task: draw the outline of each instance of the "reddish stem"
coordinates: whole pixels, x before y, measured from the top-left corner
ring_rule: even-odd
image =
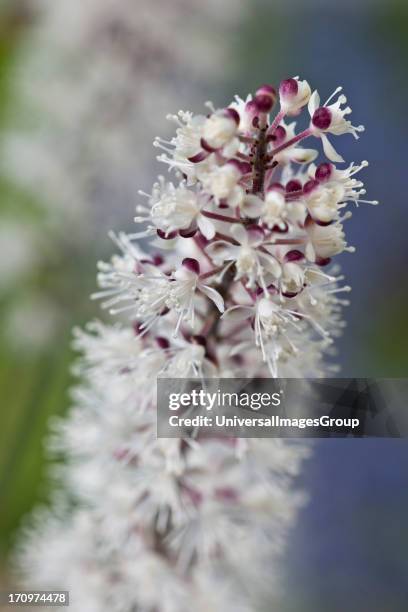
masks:
[[[221,271],[224,267],[222,264],[221,266],[219,266],[210,271],[200,275],[200,280],[202,280],[210,277],[216,274]]]
[[[312,135],[312,132],[310,128],[307,128],[307,129],[295,136],[291,139],[276,148],[271,151],[271,155],[273,156],[285,149],[291,146]]]
[[[268,133],[272,133],[276,128],[285,116],[286,113],[283,111],[281,109],[274,119],[272,123],[268,129]]]
[[[228,242],[234,245],[239,246],[239,242],[230,237],[219,232],[218,231],[215,235],[215,238],[219,240],[223,240]]]
[[[305,239],[301,238],[294,238],[290,239],[277,239],[275,240],[270,244],[275,245],[298,245],[303,244],[305,243]]]
[[[235,218],[227,216],[221,214],[208,211],[201,211],[201,214],[209,218],[217,220],[228,223],[242,223],[242,220]]]

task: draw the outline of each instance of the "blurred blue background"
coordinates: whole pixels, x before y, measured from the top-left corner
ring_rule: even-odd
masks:
[[[406,178],[408,19],[408,5],[404,0],[364,1],[227,0],[224,10],[213,0],[194,4],[183,26],[193,41],[199,25],[201,41],[182,47],[167,64],[161,58],[166,45],[173,45],[162,32],[161,3],[132,2],[149,25],[147,43],[140,39],[134,82],[115,70],[114,53],[123,48],[101,43],[107,58],[98,68],[112,79],[114,110],[127,94],[138,112],[92,116],[90,131],[95,148],[104,146],[104,157],[88,150],[75,121],[63,123],[68,111],[85,122],[94,103],[91,93],[84,103],[92,73],[76,70],[69,27],[58,52],[56,66],[73,72],[77,83],[68,102],[63,94],[69,81],[58,83],[58,70],[50,73],[50,99],[55,115],[39,97],[35,82],[30,84],[37,109],[26,95],[23,82],[33,54],[38,57],[39,74],[55,42],[48,32],[61,26],[55,16],[67,2],[54,3],[53,20],[33,11],[30,3],[3,1],[0,5],[0,120],[3,160],[0,170],[0,240],[5,240],[1,256],[7,260],[15,242],[31,246],[25,254],[18,250],[14,258],[23,262],[18,270],[3,269],[13,282],[0,283],[2,327],[0,357],[2,412],[0,424],[0,541],[4,559],[21,516],[47,494],[42,443],[49,415],[63,412],[68,404],[70,328],[98,312],[86,297],[93,289],[94,261],[112,250],[106,235],[108,228],[118,229],[131,219],[136,196],[133,181],[146,188],[157,170],[153,149],[148,149],[149,160],[143,160],[141,143],[149,143],[158,132],[164,131],[163,114],[187,107],[201,111],[201,100],[211,99],[222,106],[235,93],[245,94],[265,82],[278,84],[281,79],[299,74],[327,97],[339,84],[344,86],[356,123],[367,127],[359,142],[345,135],[338,146],[346,159],[371,162],[364,174],[369,199],[380,199],[381,207],[362,206],[347,225],[349,242],[358,248],[356,254],[340,256],[342,268],[353,289],[351,306],[346,310],[347,327],[338,347],[344,377],[406,377],[408,370],[408,289],[406,265],[408,259]],[[408,443],[404,440],[320,440],[299,481],[310,496],[288,545],[286,597],[281,610],[315,612],[406,612],[408,597],[408,530],[405,519],[408,509]],[[162,100],[165,110],[158,106],[153,118],[146,101],[131,98],[140,84],[155,101]],[[58,166],[52,164],[52,144],[73,150]],[[135,140],[105,139],[107,130],[127,133],[131,121]],[[90,13],[81,17],[86,32],[98,18],[97,2]],[[40,148],[29,151],[46,125]],[[28,182],[40,158],[39,178]],[[190,4],[176,1],[181,17]],[[67,200],[71,180],[80,186]],[[129,10],[129,2],[122,1],[117,10]],[[191,62],[185,66],[185,53],[191,54]],[[91,48],[86,61],[95,61]],[[131,170],[143,166],[141,176]],[[124,177],[121,167],[133,175]],[[125,36],[117,25],[120,41]]]

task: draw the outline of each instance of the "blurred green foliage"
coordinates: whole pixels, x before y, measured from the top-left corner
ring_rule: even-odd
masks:
[[[47,487],[43,472],[44,460],[43,444],[49,416],[64,411],[67,404],[67,386],[69,379],[69,366],[72,356],[69,347],[69,331],[72,321],[66,321],[53,348],[27,354],[23,351],[12,351],[5,341],[3,325],[0,337],[0,392],[1,402],[0,425],[0,565],[11,544],[14,532],[22,516],[31,509],[34,502],[46,499]],[[0,5],[0,129],[3,132],[12,113],[15,93],[13,89],[13,76],[20,43],[30,22],[30,16],[23,2],[3,2]],[[33,196],[21,191],[4,176],[0,176],[0,218],[12,215],[14,219],[23,219],[27,223],[38,223],[42,221],[42,213]],[[59,275],[51,272],[59,265],[58,257],[49,257],[50,271],[36,271],[30,281],[31,285],[55,285],[55,278]],[[15,298],[15,293],[1,297],[0,318]]]
[[[11,359],[10,353],[0,352],[0,392],[3,399],[0,438],[0,496],[1,504],[0,527],[0,552],[5,553],[10,545],[13,533],[22,515],[29,511],[34,501],[44,501],[47,495],[47,481],[43,472],[44,453],[43,442],[46,435],[48,419],[52,415],[60,413],[65,409],[67,402],[67,388],[70,376],[69,366],[72,356],[68,347],[67,336],[60,339],[60,349],[47,352],[36,358],[22,363],[18,355]]]

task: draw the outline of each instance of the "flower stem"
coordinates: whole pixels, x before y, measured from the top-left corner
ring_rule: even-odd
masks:
[[[244,222],[240,219],[235,218],[227,216],[221,214],[208,211],[201,211],[201,214],[209,218],[228,223],[240,223]]]
[[[281,121],[285,116],[286,113],[284,111],[280,110],[274,119],[272,123],[268,129],[268,132],[271,133],[274,131]]]
[[[299,142],[305,138],[309,137],[312,133],[312,132],[309,127],[307,129],[300,133],[281,145],[271,151],[271,155],[273,156],[285,149]]]
[[[224,267],[222,264],[221,266],[219,266],[210,271],[200,275],[200,280],[202,280],[210,277],[216,274],[221,271]]]

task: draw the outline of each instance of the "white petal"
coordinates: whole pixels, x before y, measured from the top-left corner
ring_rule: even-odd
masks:
[[[304,149],[300,147],[296,147],[290,150],[290,157],[292,161],[299,163],[307,163],[311,162],[316,159],[318,155],[318,151],[313,149]]]
[[[240,224],[236,224],[231,227],[230,232],[234,239],[238,241],[240,244],[245,245],[248,243],[248,238],[247,233],[244,227]]]
[[[325,154],[328,159],[334,162],[344,162],[344,160],[336,151],[325,134],[321,134],[322,143],[324,152]]]
[[[265,234],[261,227],[257,225],[255,225],[248,228],[247,233],[247,243],[249,247],[254,248],[262,244],[265,238]]]
[[[313,246],[311,242],[308,242],[305,249],[305,254],[307,259],[312,262],[314,262],[316,258],[316,254]]]
[[[207,240],[211,240],[215,235],[215,230],[214,223],[208,218],[200,214],[197,218],[197,225],[201,232]]]
[[[315,178],[315,175],[317,168],[316,164],[313,163],[308,166],[307,173],[310,178]]]
[[[264,253],[259,253],[259,256],[264,264],[264,269],[274,275],[276,279],[280,277],[282,272],[281,267],[279,263],[273,256],[267,255]]]
[[[231,307],[226,310],[222,316],[223,319],[227,317],[232,318],[234,323],[242,321],[247,319],[254,314],[254,307],[252,306],[237,305]]]
[[[209,297],[214,303],[218,309],[219,311],[223,313],[225,308],[224,305],[224,301],[220,293],[213,288],[208,286],[209,285],[203,285],[200,283],[199,287],[200,291]]]
[[[244,190],[238,184],[237,187],[236,185],[232,191],[232,192],[228,198],[228,202],[230,206],[234,207],[234,208],[241,205],[243,200],[244,194]]]
[[[206,247],[206,252],[213,261],[218,265],[224,262],[224,261],[235,260],[238,255],[239,249],[240,248],[225,241],[221,240],[215,242],[211,244]]]
[[[259,217],[264,207],[264,203],[262,199],[255,195],[249,195],[251,194],[245,196],[243,203],[241,206],[241,210],[246,217],[253,218]]]
[[[320,97],[316,89],[311,96],[309,100],[308,106],[308,110],[311,117],[312,117],[315,111],[319,108],[320,102]]]

